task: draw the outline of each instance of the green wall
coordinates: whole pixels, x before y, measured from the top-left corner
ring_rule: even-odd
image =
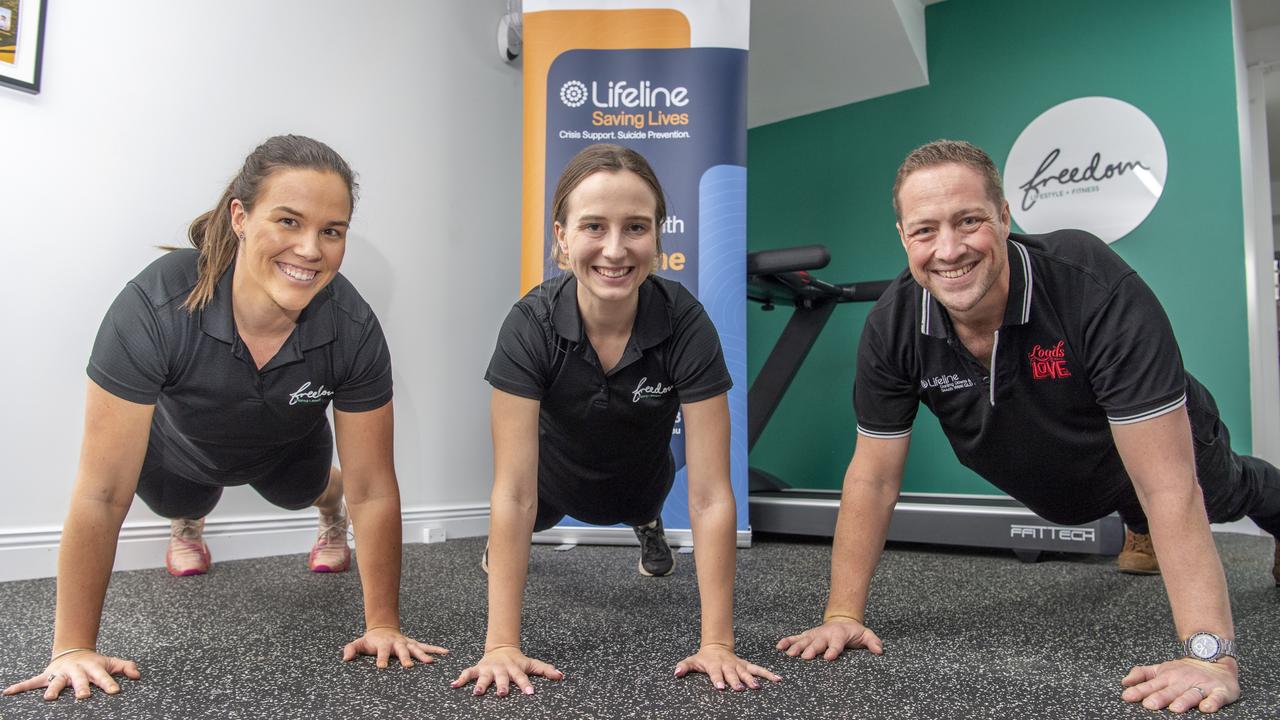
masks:
[[[906,266],[895,230],[889,192],[898,163],[914,147],[940,137],[968,140],[986,149],[1001,168],[1020,130],[1043,111],[1067,99],[1096,95],[1115,97],[1141,108],[1162,131],[1168,154],[1168,176],[1163,196],[1143,225],[1111,246],[1142,274],[1163,302],[1175,329],[1186,365],[1215,395],[1238,452],[1250,448],[1250,411],[1240,175],[1231,15],[1229,0],[1080,0],[1067,4],[1035,0],[950,0],[926,8],[930,85],[750,130],[749,137],[749,246],[751,250],[824,242],[832,251],[832,263],[819,276],[835,282],[890,278]],[[857,343],[869,304],[840,306],[751,455],[752,465],[773,472],[794,486],[838,489],[856,440],[851,394]],[[903,491],[993,493],[997,490],[958,464],[931,413],[922,406],[914,433]],[[752,305],[749,312],[749,372],[753,381],[790,314],[789,308],[767,313]]]

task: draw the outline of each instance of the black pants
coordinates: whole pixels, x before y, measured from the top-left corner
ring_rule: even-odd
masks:
[[[1280,470],[1265,461],[1253,457],[1236,454],[1231,448],[1228,428],[1221,422],[1216,403],[1206,388],[1187,374],[1187,405],[1193,439],[1197,477],[1201,487],[1209,520],[1215,523],[1232,522],[1248,515],[1261,529],[1280,537]],[[1130,482],[1117,510],[1126,525],[1133,531],[1146,534],[1149,530],[1147,519]]]
[[[591,524],[602,525],[623,524],[635,527],[646,525],[659,517],[674,482],[674,462],[668,452],[666,464],[651,483],[642,488],[579,487],[566,483],[549,482],[540,477],[538,485],[538,503],[533,532],[539,532],[555,526],[567,515]]]
[[[149,445],[140,475],[136,493],[154,513],[166,518],[203,518],[217,505],[224,487],[247,484],[274,505],[291,510],[299,510],[313,505],[328,487],[333,451],[332,433],[326,420],[259,480],[246,483],[222,482],[213,477],[189,477],[191,471],[174,469],[177,463],[166,463],[164,450],[153,441]]]

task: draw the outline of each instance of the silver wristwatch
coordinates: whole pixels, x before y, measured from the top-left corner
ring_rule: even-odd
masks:
[[[1236,657],[1236,646],[1234,642],[1209,632],[1196,632],[1184,641],[1184,652],[1187,657],[1208,662],[1216,662],[1224,656]]]

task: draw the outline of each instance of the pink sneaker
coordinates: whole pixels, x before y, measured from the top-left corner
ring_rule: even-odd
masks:
[[[210,553],[207,545],[202,538],[204,519],[171,519],[171,537],[165,560],[166,568],[171,575],[179,577],[204,574],[208,571],[211,561]]]
[[[311,571],[319,573],[331,573],[344,572],[350,567],[351,551],[347,543],[349,520],[344,505],[337,516],[320,515],[318,538],[310,551],[308,564]]]

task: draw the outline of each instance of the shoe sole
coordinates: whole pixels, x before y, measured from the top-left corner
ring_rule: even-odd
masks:
[[[1121,573],[1133,575],[1160,575],[1161,571],[1158,561],[1147,553],[1122,552],[1116,558],[1116,569]]]
[[[348,570],[351,563],[349,558],[343,563],[339,565],[316,564],[313,560],[309,560],[308,566],[311,571],[315,573],[340,573]]]
[[[174,577],[187,577],[207,574],[208,570],[211,565],[211,556],[205,544],[203,553],[205,564],[205,568],[191,568],[177,572],[172,565],[169,557],[166,554],[165,567],[168,573]]]
[[[643,564],[643,560],[638,561],[638,569],[640,574],[647,577],[665,577],[670,575],[673,573],[675,565],[675,559],[673,556],[672,563],[672,567],[665,572],[666,573],[657,574],[647,571]]]
[[[308,558],[308,566],[310,571],[316,573],[339,573],[347,571],[350,567],[351,563],[351,557],[350,550],[348,547],[348,553],[342,563],[335,565],[330,565],[322,563],[317,563],[316,556],[318,552],[318,548],[313,548]]]

